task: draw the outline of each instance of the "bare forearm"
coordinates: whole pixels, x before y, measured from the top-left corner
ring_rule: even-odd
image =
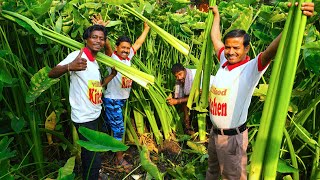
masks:
[[[135,42],[133,46],[132,46],[136,52],[140,47],[141,47],[145,40],[148,34],[149,30],[149,28],[146,28]]]
[[[107,38],[105,45],[106,49],[105,47],[105,53],[107,56],[111,56],[113,52],[111,45],[109,40]]]
[[[188,101],[188,97],[190,96],[187,96],[182,98],[176,99],[178,100],[178,104],[186,103]]]
[[[262,54],[261,56],[261,60],[262,66],[266,66],[275,56],[276,55],[279,44],[282,34],[281,32],[277,37],[277,38],[272,41],[272,42]]]
[[[52,78],[58,78],[67,72],[68,72],[68,64],[64,65],[59,65],[53,68],[48,74],[49,77]]]
[[[116,76],[111,74],[109,75],[105,78],[104,79],[102,86],[103,87],[107,86],[107,84]]]

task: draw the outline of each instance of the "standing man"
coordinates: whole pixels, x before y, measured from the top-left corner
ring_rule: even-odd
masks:
[[[107,124],[112,128],[114,138],[122,142],[124,131],[124,122],[122,108],[124,104],[129,97],[131,89],[132,84],[132,80],[127,77],[122,75],[121,73],[117,73],[113,68],[108,68],[109,74],[104,80],[103,85],[107,87],[105,88],[103,101],[107,120]],[[131,67],[131,60],[135,54],[137,50],[141,47],[146,38],[150,28],[145,22],[144,25],[144,30],[140,36],[133,45],[129,37],[123,36],[119,37],[116,42],[115,50],[112,54],[111,57],[117,61],[121,62]],[[125,160],[123,156],[123,152],[116,152],[116,158],[115,163],[120,166],[122,166],[127,173],[131,171],[132,166]]]
[[[233,30],[226,34],[224,38],[224,44],[221,40],[220,29],[220,18],[218,8],[216,7],[210,7],[213,11],[214,15],[214,19],[212,27],[211,36],[215,51],[220,62],[220,67],[211,85],[210,89],[209,100],[210,104],[209,108],[210,118],[213,124],[210,134],[208,149],[209,158],[208,161],[208,169],[206,175],[206,180],[215,180],[222,176],[222,179],[229,179],[242,180],[247,179],[246,167],[247,163],[247,156],[246,152],[248,144],[248,132],[246,125],[248,110],[253,92],[261,77],[266,70],[270,62],[275,56],[281,36],[281,34],[268,46],[266,50],[253,59],[246,55],[250,48],[250,36],[243,30]],[[314,3],[302,3],[303,15],[312,16],[314,9]]]
[[[196,73],[196,69],[189,69],[184,67],[181,63],[178,63],[173,65],[171,70],[176,79],[174,97],[169,97],[168,96],[167,101],[169,105],[174,105],[181,104],[181,107],[184,114],[184,118],[185,130],[184,128],[185,133],[189,135],[193,135],[195,133],[192,128],[190,119],[189,108],[187,107],[187,103],[190,92],[194,78]]]
[[[70,82],[69,99],[71,107],[71,118],[77,130],[80,126],[95,130],[97,130],[98,124],[98,119],[101,113],[102,95],[101,76],[99,70],[99,66],[95,59],[97,54],[105,45],[107,31],[105,27],[100,25],[93,25],[86,29],[83,35],[83,39],[85,39],[86,47],[80,50],[75,51],[71,53],[55,67],[49,72],[48,76],[51,78],[58,78],[66,73],[70,73]],[[84,148],[81,148],[81,154],[83,173],[83,179],[97,180],[99,176],[99,170],[101,166],[101,159],[100,154],[88,150]],[[86,138],[79,134],[79,140],[86,140]]]

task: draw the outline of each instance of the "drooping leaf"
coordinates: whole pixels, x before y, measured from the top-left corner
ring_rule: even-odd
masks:
[[[25,125],[25,121],[23,117],[21,118],[20,118],[16,116],[12,113],[11,112],[7,112],[6,114],[11,120],[11,127],[16,133],[20,133],[24,126]]]
[[[57,20],[55,25],[54,30],[59,33],[61,32],[62,26],[62,17],[60,16]]]
[[[118,20],[116,21],[111,21],[108,23],[106,27],[111,27],[122,24],[122,22]]]
[[[0,82],[2,82],[8,84],[13,84],[15,82],[15,78],[12,78],[10,74],[6,71],[5,70],[1,70],[0,73]]]
[[[75,164],[75,156],[72,157],[68,159],[66,164],[64,165],[65,166],[59,169],[58,178],[56,179],[61,180],[67,180],[74,179],[75,175],[73,172],[73,171]]]
[[[305,45],[305,47],[309,46],[310,44],[316,45],[317,44],[319,46],[318,50],[317,48],[312,48],[304,49],[303,54],[305,62],[305,66],[317,75],[319,75],[320,74],[320,41],[316,41],[319,43],[308,43],[309,45]]]
[[[30,86],[31,86],[26,96],[26,102],[29,103],[33,102],[36,98],[40,96],[42,92],[43,92],[59,81],[59,79],[53,79],[48,77],[48,74],[51,69],[52,68],[46,67],[45,67],[41,69],[31,78]]]
[[[125,151],[128,149],[128,146],[124,145],[121,141],[119,141],[105,133],[92,130],[84,127],[80,127],[79,130],[79,131],[84,137],[88,139],[88,141],[78,140],[77,143],[81,146],[91,151],[102,152],[110,151],[111,150],[112,152]]]
[[[319,148],[319,146],[316,140],[313,139],[310,134],[304,127],[299,124],[294,123],[294,121],[292,121],[296,127],[297,135],[298,133],[299,138],[309,145],[311,147],[312,147],[314,150],[317,145]]]
[[[281,173],[291,173],[299,171],[299,170],[295,168],[288,164],[285,160],[279,159],[278,165],[277,167],[277,171]]]
[[[148,150],[146,146],[144,144],[142,147],[142,151],[140,153],[141,164],[144,169],[154,178],[157,180],[162,180],[164,175],[159,171],[157,167],[150,159]]]

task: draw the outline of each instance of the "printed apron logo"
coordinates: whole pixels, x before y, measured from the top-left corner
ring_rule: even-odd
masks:
[[[94,104],[101,104],[102,102],[101,98],[102,96],[102,87],[100,82],[95,80],[89,80],[88,83],[88,97],[91,103],[92,102]]]
[[[217,88],[213,86],[210,89],[209,101],[210,105],[210,113],[214,116],[227,116],[227,104],[229,96],[229,91],[231,90],[224,88]]]
[[[122,81],[121,88],[131,88],[132,84],[132,80],[126,77],[127,76],[122,76]]]

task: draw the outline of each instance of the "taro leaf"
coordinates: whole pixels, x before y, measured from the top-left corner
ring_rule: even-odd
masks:
[[[299,171],[299,170],[289,165],[285,160],[279,159],[279,161],[277,167],[277,172],[284,173],[293,173]]]
[[[317,142],[313,139],[312,138],[310,134],[304,127],[299,124],[293,123],[296,127],[295,129],[297,132],[297,133],[301,140],[302,140],[306,143],[312,148],[315,149],[316,146],[320,147]],[[294,122],[293,120],[292,122]]]
[[[12,85],[15,81],[16,82],[15,78],[12,78],[10,74],[6,71],[2,69],[0,72],[0,82]]]
[[[189,25],[185,24],[181,24],[180,27],[184,33],[185,32],[187,34],[193,34],[193,32],[190,28]]]
[[[265,33],[261,31],[256,31],[254,30],[253,32],[254,36],[258,38],[260,41],[261,42],[265,44],[268,44],[274,39]]]
[[[64,167],[60,168],[59,171],[57,180],[67,180],[74,179],[75,175],[74,175],[73,171],[75,164],[75,156],[72,157],[68,159],[66,165],[65,163]]]
[[[292,175],[286,175],[284,178],[283,176],[283,180],[292,180],[294,179],[290,176]]]
[[[259,84],[259,88],[255,88],[253,95],[254,96],[258,96],[260,97],[260,101],[264,101],[266,97],[268,89],[268,84]]]
[[[111,152],[126,151],[128,148],[128,146],[127,146],[120,141],[117,140],[111,136],[110,136],[107,134],[93,130],[84,127],[80,127],[79,130],[79,132],[89,141],[78,140],[77,143],[81,146],[91,151],[100,152],[113,151]]]
[[[102,0],[102,2],[112,5],[118,5],[130,3],[135,1],[133,0]]]
[[[1,139],[0,144],[0,162],[1,162],[10,158],[14,157],[16,152],[14,151],[10,151],[9,146],[9,145],[13,140],[13,138],[8,139],[8,138],[6,135],[5,137]],[[0,169],[2,169],[1,167]]]
[[[123,21],[116,20],[118,21],[110,21],[107,25],[106,27],[110,27],[115,26],[123,23],[121,22]]]
[[[46,13],[50,10],[51,6],[53,0],[46,0],[45,2],[37,3],[34,5],[30,7],[30,11],[38,17],[45,14]]]
[[[143,145],[140,154],[141,164],[144,169],[154,178],[157,180],[162,180],[164,175],[160,172],[155,164],[150,160],[149,153],[147,147],[148,146]]]
[[[206,25],[205,22],[197,22],[192,24],[189,26],[193,29],[198,29],[202,30],[205,29]]]
[[[152,5],[147,1],[145,1],[145,3],[143,5],[146,12],[150,14],[150,12],[151,14],[154,9],[155,3]]]
[[[319,75],[320,73],[320,41],[315,41],[317,42],[310,42],[306,44],[301,48],[305,49],[303,51],[303,56],[305,61],[305,66],[312,71],[317,75]]]
[[[85,8],[94,9],[98,9],[102,7],[102,4],[101,3],[97,3],[89,2],[87,3],[82,4],[77,8],[80,9]]]
[[[25,121],[23,117],[21,119],[13,114],[14,113],[8,112],[6,114],[11,120],[11,127],[16,133],[20,133],[23,128],[25,124]]]
[[[230,31],[236,29],[242,29],[246,31],[248,31],[248,30],[251,25],[252,20],[253,16],[253,9],[254,8],[250,7],[248,8],[247,8],[241,12],[240,11],[239,15],[236,20],[232,23],[230,27],[226,30],[224,35]]]
[[[30,86],[31,86],[26,96],[26,102],[29,103],[33,102],[37,97],[41,95],[42,91],[43,92],[59,81],[59,79],[52,79],[48,77],[48,73],[52,69],[48,67],[44,67],[35,74],[34,75],[31,79]]]
[[[56,32],[60,33],[62,28],[62,17],[60,16],[56,22],[54,29]]]

